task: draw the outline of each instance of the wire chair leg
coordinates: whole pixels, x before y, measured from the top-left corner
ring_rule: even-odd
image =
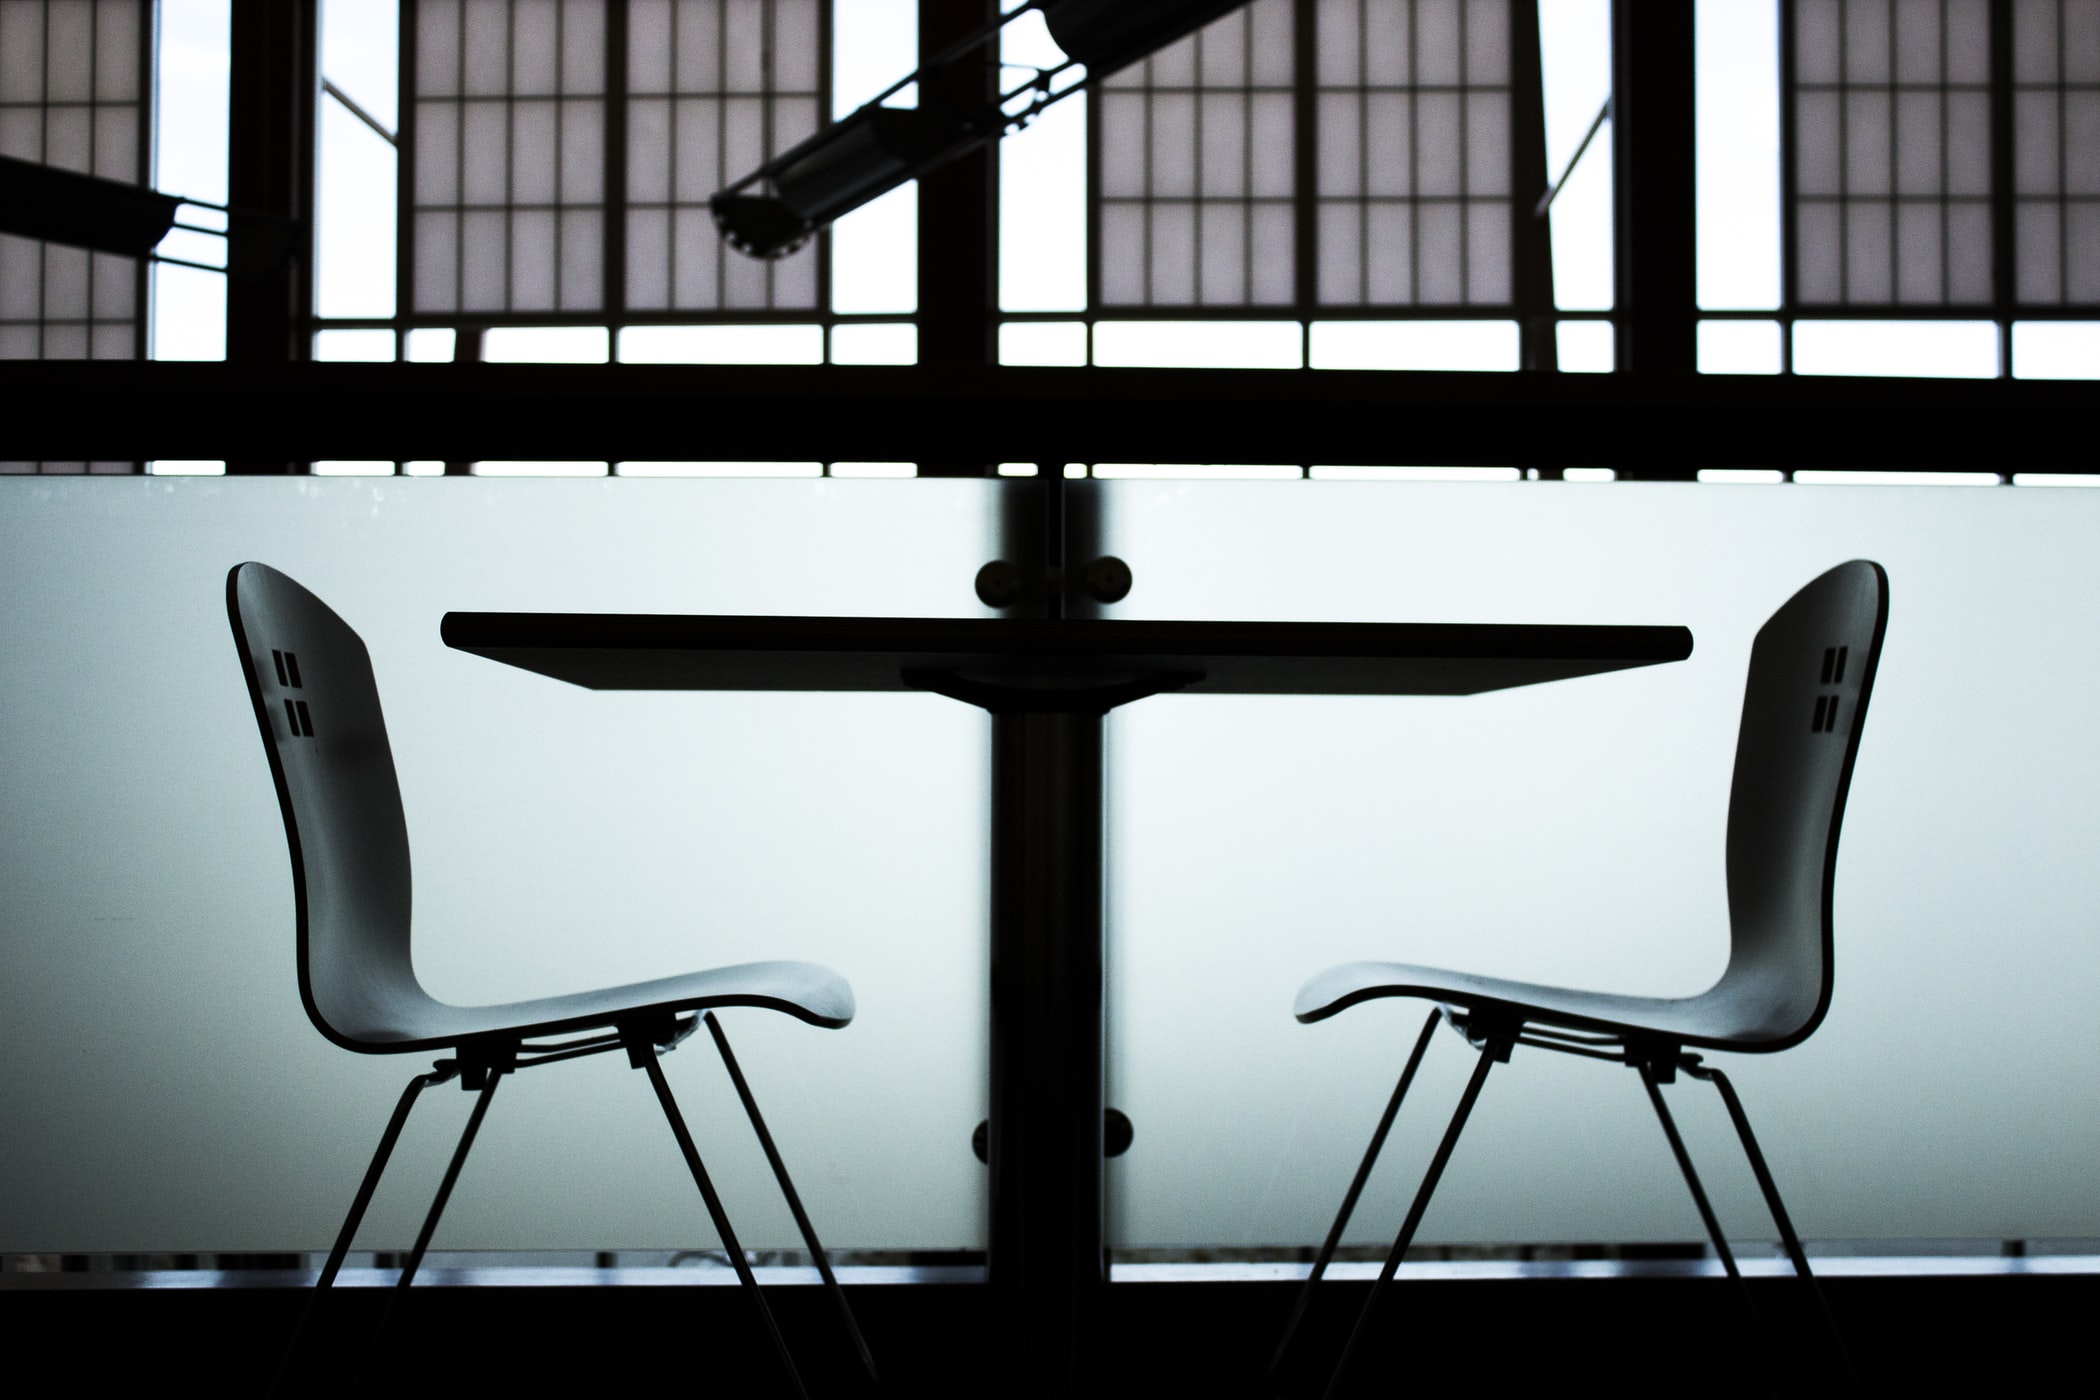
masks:
[[[1500,1035],[1488,1038],[1464,1092],[1420,1186],[1408,1214],[1350,1336],[1324,1394],[1331,1400],[1338,1392],[1351,1357],[1366,1333],[1384,1287],[1390,1282],[1417,1228],[1494,1062],[1509,1055],[1512,1039]]]
[[[1742,1105],[1728,1077],[1720,1069],[1702,1064],[1685,1064],[1686,1069],[1692,1076],[1712,1082],[1719,1092],[1735,1126],[1765,1200],[1782,1237],[1782,1241],[1798,1277],[1808,1286],[1827,1336],[1848,1377],[1856,1382],[1856,1371],[1821,1286],[1814,1275]]]
[[[1777,1362],[1769,1334],[1705,1191],[1660,1089],[1660,1072],[1652,1060],[1642,1060],[1636,1067],[1709,1236],[1729,1278],[1735,1283],[1740,1301],[1770,1364],[1777,1372]]]
[[[630,1045],[630,1056],[646,1070],[723,1245],[744,1289],[753,1301],[796,1395],[806,1398],[807,1393],[768,1304],[747,1261],[663,1073],[654,1046],[638,1047]]]
[[[360,1374],[369,1372],[398,1307],[402,1295],[412,1284],[487,1112],[502,1075],[491,1068],[482,1087],[404,1267],[389,1297],[367,1346]]]
[[[1638,1066],[1639,1074],[1705,1227],[1728,1276],[1739,1285],[1745,1305],[1749,1304],[1749,1294],[1737,1263],[1660,1090],[1657,1073],[1652,1062],[1643,1061]]]
[[[1443,1014],[1441,1006],[1430,1010],[1385,1109],[1308,1276],[1298,1292],[1291,1313],[1269,1363],[1268,1376],[1275,1377],[1309,1305],[1314,1289],[1329,1266],[1426,1050],[1427,1045]]]
[[[412,1078],[400,1097],[328,1257],[291,1338],[284,1351],[267,1393],[272,1396],[283,1393],[293,1360],[308,1331],[324,1293],[332,1287],[417,1098],[424,1089],[447,1083],[457,1071],[441,1068]]]
[[[860,1330],[849,1303],[794,1186],[786,1166],[716,1016],[710,1010],[703,1017],[799,1229],[813,1257],[825,1285],[836,1305],[860,1360],[869,1377],[879,1387],[881,1383],[876,1364]]]

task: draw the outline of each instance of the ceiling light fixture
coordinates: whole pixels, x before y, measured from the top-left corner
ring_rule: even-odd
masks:
[[[174,225],[175,212],[183,200],[145,187],[99,178],[9,157],[0,157],[0,232],[111,253],[140,257],[149,254]]]
[[[712,196],[709,209],[726,243],[754,258],[777,259],[801,249],[820,228],[898,186],[1026,125],[1047,107],[1245,3],[1240,0],[1029,0],[923,64],[847,117],[810,137]],[[1067,59],[979,107],[956,102],[936,77],[955,62],[995,44],[997,32],[1029,11],[1038,11]],[[913,84],[918,84],[918,107],[891,107],[882,104]]]

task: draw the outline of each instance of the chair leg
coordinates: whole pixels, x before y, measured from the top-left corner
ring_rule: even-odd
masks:
[[[1768,1359],[1777,1368],[1770,1337],[1724,1234],[1660,1089],[1661,1073],[1653,1060],[1643,1060],[1636,1064],[1642,1081],[1710,1238],[1729,1278],[1735,1283],[1741,1304]]]
[[[752,1299],[796,1395],[806,1398],[806,1391],[770,1309],[736,1237],[662,1071],[654,1046],[638,1047],[630,1044],[630,1056],[646,1070],[725,1250],[747,1294]]]
[[[494,1070],[489,1071],[408,1258],[368,1343],[359,1376],[369,1371],[398,1307],[403,1292],[411,1287],[470,1150],[477,1136],[502,1075]]]
[[[1719,1092],[1735,1126],[1765,1200],[1782,1237],[1783,1244],[1799,1278],[1807,1285],[1831,1346],[1849,1378],[1856,1382],[1856,1372],[1824,1293],[1814,1275],[1740,1101],[1728,1077],[1721,1070],[1702,1064],[1684,1064],[1684,1068],[1693,1076],[1713,1083]]]
[[[1729,1278],[1736,1281],[1747,1305],[1749,1296],[1738,1266],[1660,1090],[1660,1081],[1653,1062],[1642,1061],[1637,1066],[1642,1081],[1710,1238]]]
[[[784,1162],[716,1016],[708,1011],[703,1017],[799,1229],[813,1257],[823,1281],[838,1310],[860,1360],[871,1381],[880,1386],[880,1375],[845,1295],[796,1191]]]
[[[1331,1400],[1338,1392],[1351,1357],[1366,1333],[1384,1287],[1390,1282],[1417,1229],[1493,1063],[1509,1056],[1514,1032],[1489,1036],[1446,1132],[1437,1149],[1392,1248],[1362,1310],[1325,1391],[1326,1400]]]
[[[1271,1357],[1267,1375],[1275,1377],[1306,1311],[1315,1288],[1332,1259],[1419,1066],[1432,1034],[1443,1016],[1441,1006],[1431,1010],[1416,1041],[1311,1270],[1297,1294],[1292,1311]]]
[[[282,1357],[267,1393],[273,1396],[283,1393],[293,1360],[311,1324],[323,1294],[332,1287],[413,1106],[422,1091],[447,1082],[456,1076],[457,1070],[440,1068],[412,1078],[398,1101],[312,1293]]]

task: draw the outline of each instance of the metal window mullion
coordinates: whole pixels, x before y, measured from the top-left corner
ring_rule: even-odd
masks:
[[[1156,212],[1155,187],[1152,156],[1153,146],[1153,113],[1154,91],[1152,84],[1153,64],[1149,57],[1145,60],[1143,124],[1143,153],[1141,189],[1144,201],[1143,207],[1141,253],[1142,297],[1140,305],[1152,306],[1153,229]]]
[[[1191,166],[1193,258],[1192,263],[1192,305],[1205,304],[1204,271],[1204,219],[1205,201],[1203,148],[1204,144],[1205,86],[1203,75],[1204,32],[1199,29],[1191,38],[1195,83],[1191,94],[1193,143],[1189,156]]]
[[[1456,95],[1458,123],[1459,186],[1457,204],[1460,221],[1457,231],[1460,275],[1459,304],[1471,304],[1470,251],[1470,215],[1471,203],[1469,133],[1469,80],[1467,44],[1467,21],[1469,7],[1461,0],[1456,7],[1458,22],[1457,60],[1459,81]]]
[[[50,0],[42,0],[40,94],[41,102],[38,109],[40,163],[49,164],[50,57]],[[40,239],[37,244],[37,300],[38,358],[50,359],[49,348],[48,264],[49,243]]]
[[[835,6],[832,0],[817,0],[817,130],[822,131],[832,124],[833,83],[832,73]],[[824,339],[826,362],[830,363],[831,329],[833,312],[831,294],[831,235],[829,225],[818,234],[813,252],[816,259],[816,309],[826,326]],[[911,320],[916,334],[918,314],[915,309]]]
[[[1902,203],[1898,186],[1899,158],[1899,118],[1897,75],[1898,18],[1894,0],[1882,0],[1887,12],[1887,45],[1888,85],[1886,101],[1889,120],[1887,143],[1887,224],[1889,243],[1888,267],[1890,280],[1886,298],[1888,304],[1894,306],[1900,302],[1901,272],[1900,210]]]
[[[2055,85],[2053,96],[2057,128],[2056,214],[2059,226],[2058,247],[2058,304],[2070,305],[2069,268],[2070,243],[2069,216],[2071,201],[2068,183],[2068,85],[2065,57],[2066,44],[2064,0],[2056,0],[2054,46],[2056,62]]]
[[[1849,156],[1850,81],[1849,66],[1849,10],[1852,0],[1839,0],[1839,23],[1837,41],[1837,91],[1840,104],[1837,125],[1838,147],[1837,156],[1839,189],[1837,203],[1839,222],[1837,229],[1838,257],[1838,301],[1848,306],[1852,301],[1849,274],[1849,213],[1850,209]]]
[[[770,160],[774,154],[774,95],[778,85],[776,81],[776,0],[761,0],[760,20],[759,109],[762,160]],[[764,310],[776,309],[777,262],[769,261],[764,264]]]
[[[1371,0],[1358,0],[1356,8],[1359,59],[1357,76],[1358,138],[1358,173],[1359,187],[1357,192],[1359,285],[1358,304],[1369,304],[1371,272],[1369,213],[1370,145],[1368,51],[1368,11]],[[1402,0],[1411,5],[1414,0]]]
[[[97,173],[99,76],[100,3],[92,0],[87,9],[89,24],[88,48],[87,151],[87,172],[91,177]],[[85,321],[83,359],[94,359],[95,300],[96,282],[94,251],[85,251]]]
[[[566,7],[570,0],[555,0],[555,30],[556,88],[553,104],[553,171],[552,186],[553,224],[552,287],[554,309],[563,310],[562,247],[566,195],[563,180],[565,134],[563,129],[568,90],[567,79],[566,46],[559,41],[565,33]],[[606,0],[607,9],[617,5],[620,0]]]
[[[605,22],[604,105],[604,150],[601,191],[601,307],[611,327],[623,325],[626,313],[627,193],[628,134],[630,73],[629,0],[608,0]],[[617,335],[612,337],[612,355],[617,358]]]
[[[1246,86],[1239,103],[1239,188],[1245,197],[1239,220],[1239,284],[1250,307],[1254,302],[1254,11],[1250,6],[1241,11],[1241,39],[1239,43],[1239,79]]]
[[[516,51],[516,0],[506,0],[505,44],[506,74],[503,102],[504,125],[503,212],[503,311],[506,315],[514,310],[513,254],[516,201],[513,176],[515,156],[514,118],[517,98]]]
[[[1423,206],[1420,184],[1420,154],[1421,132],[1419,101],[1422,74],[1419,41],[1418,8],[1414,0],[1406,0],[1408,9],[1409,51],[1409,176],[1408,183],[1410,210],[1409,269],[1410,305],[1421,304],[1421,225]]]
[[[467,46],[465,0],[455,0],[457,19],[457,83],[453,100],[456,112],[454,125],[456,142],[456,207],[454,216],[456,255],[454,270],[455,288],[455,312],[464,314],[466,263],[464,210],[466,206],[464,187],[466,174],[465,114],[467,110],[465,87],[465,58]]]
[[[2011,367],[2011,315],[2017,299],[2013,130],[2012,31],[2011,0],[1990,0],[1988,18],[1990,33],[1989,53],[1990,167],[1993,287],[1992,296],[2000,350],[2000,377],[2009,375]]]
[[[414,239],[415,215],[413,177],[419,149],[417,144],[419,93],[415,85],[416,33],[419,27],[419,0],[403,0],[397,6],[397,51],[396,300],[393,320],[405,346],[405,321],[414,306]]]
[[[717,172],[726,172],[729,105],[729,84],[727,66],[728,33],[726,0],[714,0],[714,15],[716,22],[716,74],[715,89],[719,106],[717,123]],[[716,260],[716,285],[715,310],[725,309],[727,301],[727,258],[718,256]],[[677,117],[676,74],[674,65],[671,86],[673,90],[671,118],[674,127]],[[673,184],[672,196],[674,206],[671,216],[673,230],[676,222],[675,167],[671,173]],[[667,300],[675,301],[675,291],[667,295]]]
[[[137,0],[136,11],[139,20],[137,92],[138,98],[137,140],[138,151],[137,170],[138,183],[143,187],[152,185],[154,78],[156,49],[154,29],[157,7],[153,0]],[[137,258],[133,281],[134,287],[133,360],[147,359],[150,307],[149,258]],[[144,473],[144,462],[133,462],[135,472]]]
[[[1102,122],[1102,92],[1098,90],[1084,98],[1087,128],[1085,174],[1087,209],[1086,236],[1087,240],[1086,277],[1088,314],[1090,318],[1100,311],[1102,300],[1101,264],[1103,253],[1102,225],[1104,220],[1105,206],[1100,176],[1103,137]],[[1091,364],[1091,319],[1088,334],[1089,350],[1087,360]],[[827,297],[826,308],[831,308]]]
[[[1800,86],[1797,71],[1795,17],[1797,0],[1780,0],[1778,19],[1779,60],[1781,89],[1780,128],[1782,275],[1782,310],[1790,314],[1799,301],[1798,263],[1800,256],[1798,221],[1799,189],[1797,143],[1797,116]],[[1792,373],[1791,321],[1783,325],[1781,356],[1781,374]]]
[[[1317,181],[1319,145],[1317,58],[1317,13],[1314,0],[1294,0],[1292,19],[1292,191],[1293,265],[1292,294],[1301,322],[1310,320],[1318,304],[1318,279],[1317,275],[1319,191]],[[1252,131],[1250,122],[1249,143],[1251,172]]]
[[[678,78],[678,55],[680,51],[679,23],[682,7],[674,3],[668,6],[670,27],[668,73],[665,97],[667,122],[666,175],[666,231],[664,255],[665,309],[678,309],[676,270],[677,266],[676,237],[678,206],[677,171],[680,92]],[[715,174],[719,177],[722,171],[718,165]]]
[[[1951,267],[1953,234],[1951,216],[1953,200],[1951,190],[1948,154],[1951,120],[1950,116],[1952,84],[1950,80],[1947,41],[1949,0],[1940,0],[1938,73],[1939,81],[1938,113],[1939,118],[1938,185],[1942,231],[1940,270],[1940,297],[1942,305],[1952,303]]]

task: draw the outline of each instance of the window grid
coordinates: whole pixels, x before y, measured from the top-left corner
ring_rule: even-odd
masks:
[[[1802,306],[1988,307],[1993,301],[1988,0],[1793,0],[1791,88],[1786,105],[1793,127],[1792,195],[1794,300]]]
[[[607,0],[415,0],[413,24],[402,27],[407,130],[403,140],[402,304],[415,313],[522,313],[603,309]]]
[[[706,206],[715,190],[828,122],[830,0],[412,0],[402,42],[403,88],[412,95],[402,140],[401,325],[608,324],[765,320],[828,321],[827,239],[770,264],[724,254]],[[363,323],[328,317],[327,327]]]
[[[1995,319],[2000,329],[2001,373],[2009,374],[2011,321],[2086,316],[2100,301],[2100,0],[1789,0],[1782,12],[1782,99],[1786,294],[1779,318],[1944,316],[1951,311]]]
[[[1296,125],[1291,0],[1258,0],[1103,81],[1090,111],[1096,197],[1090,277],[1096,306],[1291,306],[1296,300]]]
[[[145,0],[0,0],[0,154],[110,179],[142,184],[148,180],[151,7]],[[0,359],[138,359],[144,356],[145,260],[0,234]],[[52,470],[130,469],[127,464],[53,464]]]
[[[1092,186],[1090,316],[1159,316],[1279,311],[1309,317],[1515,315],[1517,244],[1539,230],[1517,227],[1513,7],[1509,0],[1258,0],[1103,82],[1091,110]]]
[[[713,226],[706,200],[728,182],[817,132],[828,104],[829,6],[809,0],[632,0],[629,23],[625,304],[635,310],[814,310],[826,301],[820,239],[787,258],[763,263],[727,252]]]
[[[1509,6],[1497,0],[1324,0],[1319,9],[1319,303],[1323,305],[1445,306],[1473,304],[1507,307],[1513,302],[1512,113]],[[1379,159],[1380,136],[1405,150],[1404,160]]]
[[[2015,299],[2020,305],[2100,306],[2100,0],[2017,0],[2012,13],[2012,111],[2014,150]]]

